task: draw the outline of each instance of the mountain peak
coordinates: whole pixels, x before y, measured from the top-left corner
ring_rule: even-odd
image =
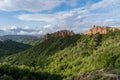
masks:
[[[67,35],[69,36],[73,36],[75,33],[73,31],[65,30],[60,30],[62,31],[58,31],[53,33],[49,33],[45,35],[41,41],[43,42],[43,41],[48,39],[52,37],[63,37]]]
[[[85,34],[89,35],[98,33],[103,34],[105,34],[110,30],[114,31],[116,29],[120,30],[120,28],[114,27],[102,26],[98,26],[94,25],[93,28],[92,28],[85,32]]]

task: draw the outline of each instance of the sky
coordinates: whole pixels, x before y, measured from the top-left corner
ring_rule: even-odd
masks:
[[[0,35],[5,35],[9,34],[16,35],[42,35],[64,29],[71,30],[77,33],[81,33],[84,32],[89,29],[94,25],[106,26],[110,26],[119,27],[120,25],[120,5],[120,0],[0,0]]]

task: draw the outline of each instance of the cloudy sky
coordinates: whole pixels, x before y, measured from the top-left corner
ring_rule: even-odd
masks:
[[[85,31],[92,27],[93,25],[112,26],[120,26],[120,0],[0,0],[0,35],[13,34],[18,34],[39,35],[44,34],[52,32],[59,30],[65,29],[72,30],[77,33],[79,32],[80,33]]]

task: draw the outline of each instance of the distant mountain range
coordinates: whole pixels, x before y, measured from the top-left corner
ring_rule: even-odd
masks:
[[[18,42],[23,40],[26,39],[39,39],[35,36],[29,35],[5,35],[0,37],[2,39],[9,39],[14,41],[18,41]]]
[[[37,37],[39,36],[27,35],[3,35],[5,36],[0,36],[0,39],[5,40],[9,39],[10,40],[17,41],[15,42],[20,42],[26,44],[33,45],[37,43],[42,36]]]

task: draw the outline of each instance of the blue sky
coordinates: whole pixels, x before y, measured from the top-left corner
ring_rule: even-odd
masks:
[[[119,16],[120,10],[119,11],[120,5],[120,1],[118,0],[0,0],[0,35],[13,34],[18,34],[39,35],[49,33],[59,30],[65,29],[72,30],[77,33],[80,33],[85,31],[92,27],[94,25],[108,26],[112,26],[119,27],[120,25],[120,14]]]

